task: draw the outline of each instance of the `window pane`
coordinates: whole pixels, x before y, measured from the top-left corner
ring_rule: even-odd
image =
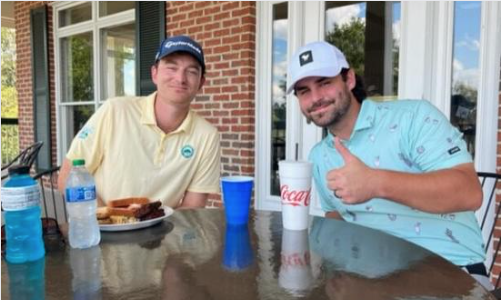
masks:
[[[476,119],[479,74],[479,58],[481,6],[480,2],[454,2],[454,25],[453,48],[451,105],[451,123],[464,133],[464,138],[466,141],[469,152],[474,156],[475,152]]]
[[[286,115],[286,96],[285,91],[287,75],[286,71],[287,67],[288,27],[288,7],[287,3],[281,3],[273,6],[273,20],[272,69],[272,102],[271,155],[271,195],[280,195],[279,187],[278,168],[278,162],[285,159]]]
[[[100,1],[99,4],[99,16],[101,17],[114,14],[120,12],[135,8],[135,2],[133,1],[119,1],[121,2],[115,1]]]
[[[128,96],[135,95],[135,89],[136,85],[135,80],[135,23],[108,28],[101,30],[101,37],[103,50],[102,52],[102,73],[101,99],[104,100],[110,97],[121,96]]]
[[[326,41],[338,47],[346,56],[351,68],[363,78],[370,98],[378,100],[396,99],[398,88],[398,60],[400,41],[400,2],[347,2],[326,2],[325,23]]]
[[[67,139],[68,143],[70,143],[79,130],[84,126],[86,122],[94,112],[94,105],[78,105],[76,106],[64,106],[64,114],[66,118],[66,123],[67,129],[66,127]],[[70,144],[66,145],[69,149]]]
[[[91,20],[92,16],[92,11],[91,2],[87,2],[80,5],[73,7],[69,8],[59,12],[59,27],[64,27],[70,25],[75,24],[86,21]]]
[[[92,33],[89,32],[61,39],[61,74],[62,96],[61,98],[63,102],[71,102],[90,101],[94,99],[93,76],[93,51]]]

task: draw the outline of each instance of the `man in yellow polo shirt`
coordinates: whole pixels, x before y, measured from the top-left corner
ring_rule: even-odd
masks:
[[[190,104],[205,82],[205,65],[203,51],[199,44],[186,36],[173,36],[163,41],[156,55],[156,61],[151,69],[152,79],[158,91],[146,97],[126,97],[109,99],[99,108],[75,137],[63,163],[58,180],[59,189],[63,192],[73,159],[85,159],[86,167],[95,178],[98,197],[103,204],[110,200],[129,197],[146,197],[153,201],[160,200],[166,205],[174,208],[205,207],[209,193],[217,193],[219,189],[220,167],[220,144],[217,129],[190,109]]]

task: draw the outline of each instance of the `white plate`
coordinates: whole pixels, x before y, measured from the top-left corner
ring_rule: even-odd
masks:
[[[170,207],[164,206],[163,209],[164,209],[165,215],[160,217],[148,220],[138,222],[134,223],[122,224],[100,224],[100,230],[103,231],[123,231],[134,230],[152,226],[161,222],[166,218],[173,214],[174,210]]]

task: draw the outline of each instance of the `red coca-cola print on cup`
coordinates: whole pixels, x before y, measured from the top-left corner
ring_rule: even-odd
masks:
[[[284,228],[292,230],[305,230],[308,226],[309,209],[311,194],[312,164],[305,161],[280,161],[279,164],[280,188],[282,219]]]
[[[290,188],[289,185],[285,184],[280,186],[280,192],[282,203],[283,205],[302,206],[309,206],[311,193],[311,188],[307,190],[295,190]]]

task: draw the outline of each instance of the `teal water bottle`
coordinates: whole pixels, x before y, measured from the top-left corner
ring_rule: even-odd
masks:
[[[23,263],[29,261],[34,261],[44,257],[45,251],[42,233],[41,211],[40,204],[40,190],[37,182],[29,176],[29,166],[14,166],[9,169],[9,178],[2,187],[2,196],[1,201],[5,219],[6,243],[6,261],[13,263]]]

